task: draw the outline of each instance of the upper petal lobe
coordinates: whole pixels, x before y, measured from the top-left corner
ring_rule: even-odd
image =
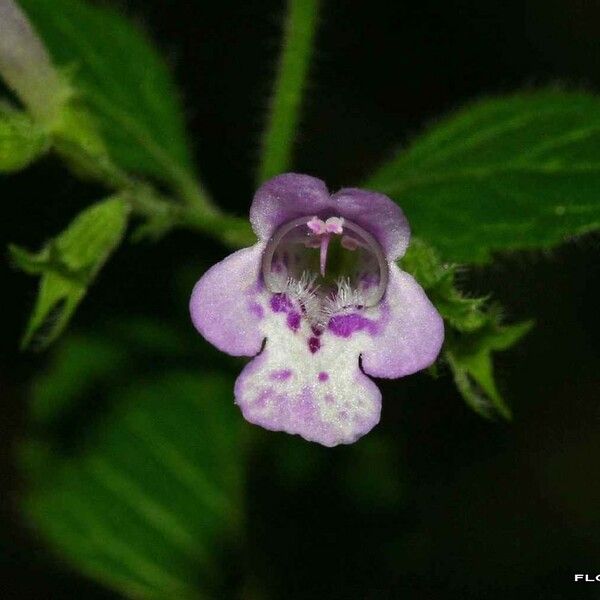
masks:
[[[329,204],[329,193],[324,182],[319,179],[306,175],[291,173],[287,173],[273,178],[264,183],[257,191],[254,197],[250,211],[250,220],[253,228],[258,237],[263,240],[268,240],[279,227],[285,223],[302,216],[310,217],[321,213]]]
[[[385,195],[375,192],[353,188],[345,188],[330,196],[324,181],[311,176],[293,173],[286,173],[273,178],[262,185],[256,193],[250,211],[250,219],[254,230],[261,240],[268,240],[280,226],[301,216],[326,218],[331,217],[342,217],[353,221],[373,235],[381,245],[389,260],[395,260],[405,253],[410,237],[410,227],[401,209]]]
[[[399,206],[385,195],[375,192],[353,188],[345,188],[332,195],[331,204],[336,213],[356,223],[374,236],[383,248],[388,260],[395,260],[401,257],[407,249],[410,237],[410,228],[408,222]]]

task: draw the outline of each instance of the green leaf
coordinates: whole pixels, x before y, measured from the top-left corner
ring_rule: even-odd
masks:
[[[131,184],[128,178],[112,160],[104,140],[101,135],[96,118],[78,98],[74,97],[63,105],[56,119],[52,124],[51,133],[53,147],[79,177],[86,179],[97,179],[104,182],[114,188],[121,188]]]
[[[413,238],[407,252],[401,261],[402,268],[413,275],[427,292],[430,298],[446,322],[459,331],[473,331],[483,326],[487,320],[484,310],[486,298],[469,298],[456,288],[456,277],[458,268],[455,264],[441,261],[438,252],[422,240],[418,238]]]
[[[380,433],[376,436],[368,436],[356,444],[349,447],[339,475],[339,479],[345,497],[350,501],[370,513],[387,510],[397,511],[406,500],[408,484],[406,474],[407,467],[400,462],[397,445],[399,439]]]
[[[13,172],[23,169],[41,156],[48,149],[48,140],[44,130],[33,122],[28,115],[19,111],[12,110],[0,104],[0,172]]]
[[[430,245],[415,237],[401,262],[401,267],[417,279],[444,319],[446,328],[443,356],[452,370],[457,387],[467,404],[481,415],[490,418],[498,414],[507,419],[511,418],[511,412],[496,386],[493,369],[493,352],[507,349],[516,344],[533,326],[531,321],[503,326],[501,312],[498,307],[488,305],[487,298],[468,298],[457,288],[456,277],[458,268],[455,264],[441,261],[439,255]]]
[[[168,69],[145,34],[116,11],[107,7],[98,7],[79,0],[20,0],[23,7],[46,43],[56,63],[70,68],[76,90],[81,91],[97,119],[113,160],[125,169],[153,176],[169,181],[181,179],[181,171],[191,171],[191,160],[185,134],[182,108]]]
[[[195,363],[197,362],[197,349],[195,345],[190,346],[190,340],[165,322],[128,314],[127,319],[119,318],[104,323],[100,331],[97,327],[93,334],[77,332],[68,334],[52,353],[47,370],[36,377],[32,386],[30,413],[33,423],[47,428],[56,423],[68,421],[70,412],[77,410],[78,403],[101,390],[110,390],[128,385],[132,379],[132,373],[139,373],[141,378],[146,371],[156,375],[155,365],[181,368],[193,353]],[[189,333],[196,342],[195,338],[186,328],[185,333]]]
[[[442,120],[373,176],[365,185],[392,196],[404,209],[413,229],[419,236],[439,250],[444,259],[468,263],[484,263],[497,251],[549,248],[573,237],[597,229],[600,224],[600,99],[590,94],[555,90],[545,90],[480,101]]]
[[[60,421],[62,417],[75,407],[77,403],[103,381],[111,379],[123,365],[130,364],[130,360],[123,348],[109,339],[80,335],[71,335],[66,343],[60,345],[53,357],[51,368],[37,377],[33,382],[30,406],[30,415],[32,422],[46,426]]]
[[[42,405],[46,415],[54,413],[52,421],[34,419],[34,434],[21,449],[28,485],[24,510],[52,548],[77,569],[129,598],[178,598],[219,597],[216,591],[224,583],[216,566],[224,549],[236,546],[241,525],[243,451],[240,438],[242,420],[232,402],[232,382],[226,377],[181,370],[144,376],[139,370],[139,358],[157,360],[156,350],[141,352],[134,344],[121,341],[132,334],[119,331],[107,338],[84,336],[67,338],[60,352],[64,353],[33,387],[34,416]],[[56,431],[44,427],[52,423],[72,423],[62,436],[76,434],[80,442],[65,447]],[[80,404],[79,421],[72,422],[69,416]],[[67,381],[76,373],[78,383]],[[104,410],[93,413],[100,403]]]
[[[455,382],[464,399],[471,408],[486,418],[490,418],[498,414],[507,419],[511,418],[512,414],[510,409],[503,399],[496,385],[493,371],[492,352],[496,350],[504,350],[517,343],[532,327],[533,323],[529,321],[508,326],[501,325],[498,317],[492,313],[486,324],[480,331],[469,334],[456,335],[450,332],[446,341],[445,357],[453,372]]]
[[[37,334],[39,347],[45,347],[61,333],[98,272],[122,239],[125,231],[129,209],[127,204],[119,195],[91,206],[83,211],[61,234],[52,240],[39,253],[31,253],[16,246],[10,246],[11,256],[16,265],[27,273],[41,276],[38,296],[21,344],[26,348]]]

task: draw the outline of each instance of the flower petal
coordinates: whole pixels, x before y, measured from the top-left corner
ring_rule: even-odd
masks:
[[[335,213],[356,223],[374,236],[383,248],[388,260],[396,260],[405,254],[410,238],[410,228],[407,220],[399,206],[386,196],[382,194],[370,191],[353,188],[345,188],[331,196],[331,207]]]
[[[360,371],[358,362],[359,348],[353,341],[328,336],[317,352],[312,352],[304,337],[279,324],[275,333],[269,335],[263,352],[245,367],[235,383],[235,398],[246,419],[250,422],[270,430],[284,431],[327,446],[352,443],[369,431],[379,422],[381,407],[381,395],[376,385]]]
[[[224,352],[236,356],[254,356],[260,351],[264,337],[261,332],[260,322],[264,317],[264,310],[259,301],[261,292],[260,277],[261,261],[265,243],[259,242],[253,246],[237,251],[209,269],[195,285],[190,302],[190,311],[193,323],[199,332],[211,343]]]
[[[329,203],[329,193],[324,182],[319,179],[307,175],[288,173],[273,178],[264,183],[256,192],[250,210],[250,220],[253,228],[258,237],[263,240],[268,240],[278,227],[294,219],[305,215],[309,217],[317,215],[327,208]]]
[[[273,178],[264,183],[256,192],[250,211],[250,219],[254,230],[260,239],[267,241],[281,225],[301,216],[314,217],[342,217],[354,222],[372,234],[382,246],[389,260],[395,260],[405,253],[410,237],[410,227],[400,207],[386,196],[380,193],[353,188],[345,188],[330,196],[325,183],[319,179],[307,175],[292,173],[286,173]]]
[[[415,372],[430,366],[438,356],[444,337],[443,320],[420,286],[412,276],[401,270],[394,264],[390,264],[389,282],[383,301],[378,308],[381,314],[377,327],[371,334],[371,342],[364,347],[362,355],[362,367],[365,373],[376,377],[389,378],[398,378]]]

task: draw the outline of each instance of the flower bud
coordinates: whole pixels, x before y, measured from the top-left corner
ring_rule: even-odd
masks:
[[[37,120],[48,122],[55,118],[69,94],[69,87],[61,78],[54,66],[43,43],[33,28],[27,17],[13,0],[0,0],[0,75],[9,87],[18,97]]]

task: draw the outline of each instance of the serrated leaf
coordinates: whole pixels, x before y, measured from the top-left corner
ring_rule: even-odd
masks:
[[[458,287],[456,281],[457,265],[442,261],[437,251],[422,240],[414,237],[406,254],[401,261],[402,268],[413,275],[422,286],[444,319],[446,328],[443,356],[451,369],[458,389],[468,405],[482,416],[492,418],[498,414],[507,419],[511,419],[511,412],[499,391],[495,382],[493,364],[493,352],[508,349],[519,341],[532,328],[532,321],[503,326],[501,312],[497,306],[489,306],[487,298],[468,298]]]
[[[176,371],[168,374],[114,389],[111,395],[111,411],[96,423],[95,432],[73,453],[65,454],[43,438],[32,438],[22,450],[23,463],[29,476],[29,491],[25,501],[26,512],[54,550],[80,571],[128,597],[141,598],[198,598],[221,585],[214,567],[222,550],[234,541],[240,526],[241,474],[240,420],[232,403],[232,382],[220,376]]]
[[[9,109],[0,105],[0,173],[17,171],[26,167],[41,156],[48,149],[48,138],[44,130],[32,121],[28,115],[19,111]]]
[[[191,159],[186,139],[182,108],[169,70],[143,31],[113,9],[95,6],[79,0],[20,0],[23,7],[46,43],[56,63],[70,68],[76,89],[83,93],[84,99],[96,116],[104,139],[115,162],[127,170],[155,176],[163,180],[172,180],[176,171],[191,171]]]
[[[493,371],[492,352],[496,350],[505,350],[518,342],[532,328],[533,322],[525,322],[503,327],[491,317],[483,331],[472,334],[452,335],[446,340],[445,357],[453,373],[455,382],[464,399],[471,408],[484,417],[491,418],[499,414],[506,419],[512,418],[512,412],[502,397],[496,385]]]
[[[45,347],[55,339],[64,329],[73,313],[100,269],[123,238],[127,222],[128,212],[128,205],[121,197],[116,196],[92,206],[83,211],[61,234],[52,240],[38,253],[31,253],[15,246],[10,246],[11,256],[16,265],[31,274],[39,274],[41,278],[37,300],[27,326],[22,342],[23,347],[27,347],[37,335],[39,347]]]
[[[404,209],[415,232],[439,250],[444,259],[467,263],[485,263],[495,251],[549,248],[573,237],[597,229],[600,225],[600,98],[591,94],[553,90],[545,90],[480,101],[459,111],[438,123],[374,175],[365,185],[392,196]]]
[[[473,331],[484,326],[488,319],[485,310],[486,297],[472,298],[468,297],[457,288],[456,279],[458,267],[454,263],[444,262],[440,259],[438,252],[428,244],[417,238],[413,238],[407,252],[401,261],[402,268],[413,275],[425,290],[445,321],[451,326],[459,331]]]

